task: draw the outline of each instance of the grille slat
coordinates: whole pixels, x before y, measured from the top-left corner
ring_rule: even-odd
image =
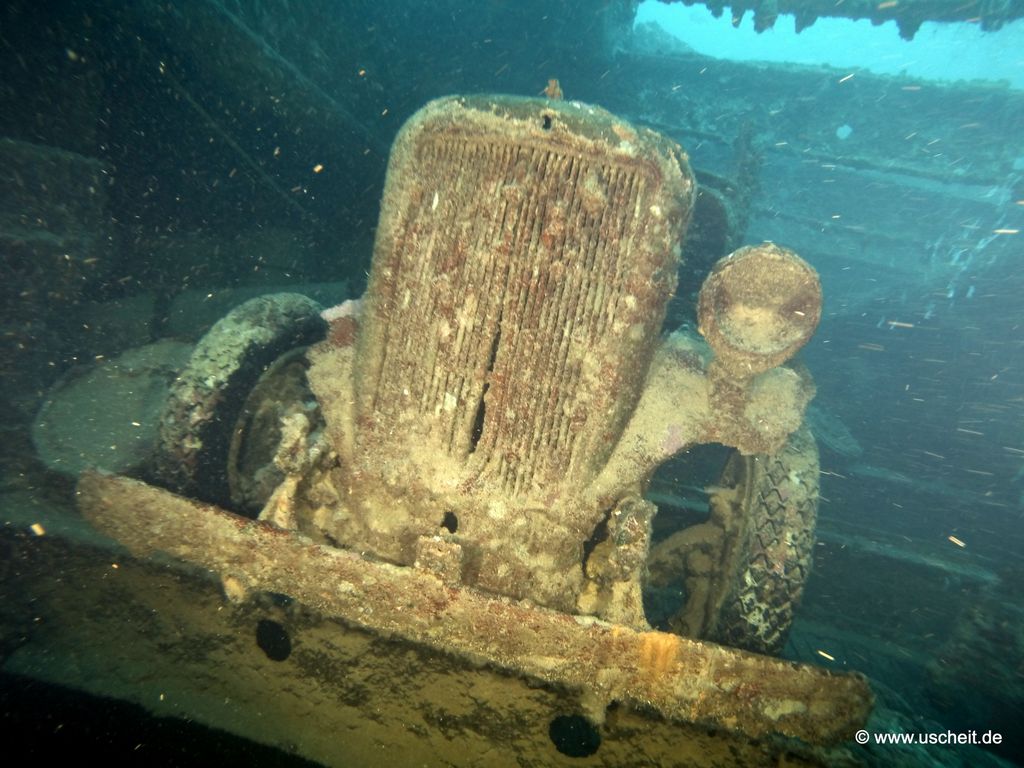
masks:
[[[369,336],[381,348],[367,350],[360,412],[379,440],[428,439],[465,467],[464,483],[498,487],[511,496],[531,495],[549,487],[581,486],[590,480],[612,448],[611,440],[640,389],[635,370],[644,365],[652,344],[633,330],[636,323],[659,324],[672,287],[671,280],[652,281],[657,272],[672,273],[674,254],[653,252],[648,239],[653,227],[650,210],[661,189],[655,166],[640,156],[579,150],[566,141],[539,142],[536,137],[497,132],[487,135],[443,124],[419,131],[401,154],[404,188],[395,195],[397,209],[382,213],[383,244],[391,252],[375,256]]]

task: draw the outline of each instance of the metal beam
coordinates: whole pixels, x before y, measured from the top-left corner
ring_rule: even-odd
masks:
[[[325,614],[387,636],[396,636],[479,663],[491,665],[583,693],[596,704],[624,703],[654,710],[670,720],[715,726],[756,738],[777,734],[799,738],[813,744],[826,744],[847,738],[864,723],[872,705],[872,695],[864,677],[751,654],[659,632],[643,632],[582,616],[572,616],[464,588],[450,587],[430,571],[366,560],[355,552],[318,545],[298,534],[198,503],[131,479],[92,472],[82,476],[77,493],[81,510],[91,523],[141,557],[162,551],[221,576],[226,592],[240,598],[252,591],[283,593]]]

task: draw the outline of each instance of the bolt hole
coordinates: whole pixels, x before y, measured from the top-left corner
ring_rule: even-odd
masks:
[[[289,606],[294,602],[294,598],[284,593],[272,592],[267,592],[266,595],[274,606],[285,608]]]
[[[585,757],[595,754],[600,746],[601,738],[599,730],[589,721],[581,715],[561,715],[552,720],[549,727],[549,737],[556,748],[561,754],[571,757]]]
[[[458,527],[458,518],[452,511],[446,511],[440,526],[444,528],[450,533],[454,535],[457,531]]]
[[[267,619],[262,619],[257,623],[256,638],[258,647],[264,651],[268,658],[274,661],[285,661],[291,654],[291,642],[288,632],[282,625],[275,621]]]
[[[552,116],[548,114],[544,114],[542,117],[542,128],[545,130],[551,130],[553,122]]]

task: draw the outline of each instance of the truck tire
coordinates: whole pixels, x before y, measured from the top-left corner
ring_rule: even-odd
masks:
[[[228,470],[232,438],[248,395],[265,371],[282,355],[297,347],[307,346],[323,338],[327,328],[319,304],[300,294],[280,293],[253,298],[237,307],[216,323],[197,345],[188,363],[173,384],[162,416],[154,466],[154,480],[174,492],[229,509],[233,508]]]
[[[686,590],[682,609],[668,619],[668,628],[678,633],[760,653],[780,654],[811,569],[819,492],[819,462],[816,441],[805,424],[790,437],[782,449],[772,455],[743,456],[735,452],[725,466],[720,483],[710,497],[710,519],[673,534],[653,548],[649,560],[650,583],[658,587],[682,580]]]

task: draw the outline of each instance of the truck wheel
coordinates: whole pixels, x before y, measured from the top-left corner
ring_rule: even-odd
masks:
[[[686,589],[683,608],[668,619],[668,627],[677,633],[761,653],[778,654],[782,649],[811,568],[819,491],[819,464],[817,444],[806,424],[774,455],[743,456],[736,452],[727,462],[719,485],[711,495],[709,520],[675,533],[653,548],[649,561],[650,583],[659,588],[682,579]]]
[[[170,490],[229,509],[234,509],[228,470],[233,437],[249,394],[267,369],[281,356],[293,349],[311,344],[324,336],[327,324],[320,316],[321,306],[300,294],[281,293],[258,297],[241,304],[216,323],[197,345],[188,363],[173,384],[162,416],[154,468],[155,479]]]
[[[230,508],[246,516],[257,517],[275,490],[285,480],[286,470],[275,459],[285,440],[291,448],[296,446],[295,418],[299,417],[303,441],[323,427],[323,420],[316,397],[310,390],[306,374],[308,367],[305,347],[297,347],[278,358],[261,377],[247,397],[234,428],[228,453],[227,476],[231,498]]]

